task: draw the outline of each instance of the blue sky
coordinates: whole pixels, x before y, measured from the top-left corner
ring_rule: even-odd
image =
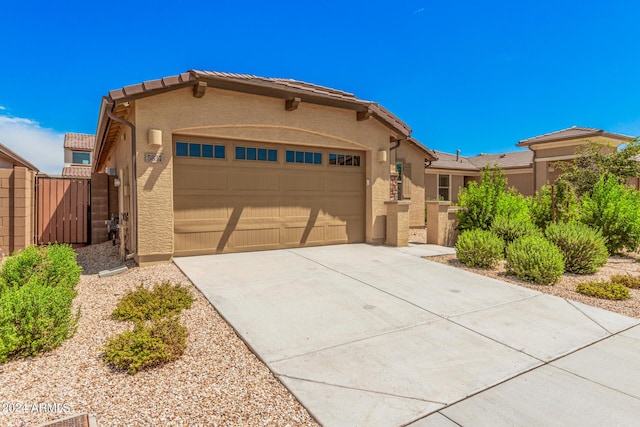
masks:
[[[193,69],[203,69],[298,79],[351,92],[361,98],[379,102],[412,127],[414,136],[432,149],[454,153],[459,148],[464,155],[513,151],[518,140],[576,125],[640,136],[640,36],[637,29],[640,7],[638,0],[594,1],[466,1],[357,1],[291,2],[277,1],[209,2],[121,1],[99,2],[15,2],[4,2],[0,19],[3,36],[0,72],[0,140],[48,173],[59,173],[62,166],[62,139],[64,132],[94,133],[101,97],[112,89]]]

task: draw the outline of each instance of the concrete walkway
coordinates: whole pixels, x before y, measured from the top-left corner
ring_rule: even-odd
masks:
[[[442,253],[450,249],[427,245],[399,249],[358,244],[236,254],[178,258],[174,260],[244,340],[323,426],[402,426],[423,427],[446,426],[636,426],[640,424],[640,321],[426,260],[420,256]]]

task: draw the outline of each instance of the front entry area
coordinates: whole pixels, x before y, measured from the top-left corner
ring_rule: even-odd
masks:
[[[365,190],[365,152],[340,149],[191,138],[175,136],[174,141],[174,255],[178,256],[261,250],[364,242]]]

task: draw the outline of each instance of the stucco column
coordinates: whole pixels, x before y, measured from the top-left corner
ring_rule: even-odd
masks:
[[[401,247],[408,246],[409,238],[409,209],[411,202],[406,200],[397,200],[393,201],[386,201],[385,204],[387,209],[386,232],[386,237],[385,244],[390,246]]]

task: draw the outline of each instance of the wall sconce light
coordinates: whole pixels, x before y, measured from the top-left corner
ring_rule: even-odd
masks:
[[[162,146],[162,131],[157,129],[149,129],[148,134],[148,145],[155,146]]]
[[[386,162],[387,160],[387,151],[385,150],[379,150],[377,154],[377,158],[378,162]]]

